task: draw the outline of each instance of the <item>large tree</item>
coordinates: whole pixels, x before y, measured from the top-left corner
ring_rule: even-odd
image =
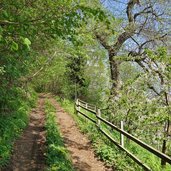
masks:
[[[109,56],[110,69],[111,71],[112,89],[111,93],[115,95],[119,86],[120,81],[119,80],[119,66],[121,61],[117,60],[117,57],[126,43],[126,48],[128,56],[133,57],[129,59],[138,63],[142,67],[144,67],[143,63],[146,59],[146,55],[144,49],[148,47],[154,49],[154,46],[160,43],[164,43],[166,39],[167,35],[167,31],[165,25],[167,21],[163,19],[167,15],[165,12],[165,6],[170,3],[166,1],[159,1],[159,2],[152,0],[144,1],[134,0],[130,0],[126,2],[128,3],[124,3],[126,8],[126,17],[122,18],[122,22],[120,25],[119,33],[112,44],[109,44],[109,38],[112,34],[111,33],[107,34],[102,30],[99,32],[98,28],[95,32],[96,37],[102,45],[108,52]]]
[[[166,151],[166,140],[169,135],[170,125],[170,118],[169,120],[171,114],[170,107],[171,104],[170,99],[170,67],[171,64],[170,57],[163,46],[167,47],[170,32],[169,31],[170,14],[169,13],[170,5],[169,1],[142,0],[138,0],[118,1],[112,0],[115,2],[122,3],[125,8],[125,15],[123,14],[119,28],[115,27],[115,35],[113,39],[111,38],[113,35],[112,30],[107,32],[97,27],[94,32],[97,39],[100,43],[108,52],[110,69],[112,83],[111,92],[111,99],[119,99],[119,91],[124,88],[121,84],[120,75],[120,66],[122,62],[128,61],[139,65],[142,71],[148,75],[148,80],[144,81],[150,91],[152,91],[153,97],[157,96],[162,100],[160,107],[166,107],[167,109],[165,117],[164,128],[164,136],[162,148],[162,152],[165,153]],[[116,30],[120,30],[118,31],[116,35]],[[111,43],[111,39],[114,41]],[[126,109],[129,111],[132,109]],[[158,86],[155,85],[157,82]],[[120,9],[124,11],[123,8]],[[116,16],[115,12],[113,12],[115,15]]]

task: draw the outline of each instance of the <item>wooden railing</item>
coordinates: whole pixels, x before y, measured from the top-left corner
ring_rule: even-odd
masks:
[[[132,135],[125,131],[124,131],[123,127],[123,123],[121,120],[121,128],[118,127],[105,119],[101,117],[101,113],[100,109],[97,109],[97,107],[93,105],[87,103],[79,99],[77,99],[75,103],[75,109],[77,113],[82,115],[94,123],[98,127],[100,132],[106,136],[110,141],[125,152],[138,164],[144,168],[144,170],[151,171],[151,168],[148,166],[133,154],[124,147],[124,136],[131,140],[140,146],[145,149],[159,158],[160,158],[163,163],[167,163],[171,164],[171,157],[170,157],[163,153],[150,146]],[[119,143],[101,127],[101,122],[109,126],[113,129],[120,133],[120,143]],[[81,112],[81,108],[91,113],[92,115],[93,116],[94,114],[95,117],[91,117],[83,112],[82,110]]]

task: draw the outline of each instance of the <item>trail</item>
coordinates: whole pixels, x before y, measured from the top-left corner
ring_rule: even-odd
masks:
[[[45,120],[44,115],[45,115],[44,110],[45,99],[48,98],[57,111],[56,114],[57,120],[65,145],[69,152],[71,157],[74,168],[78,171],[111,171],[110,169],[105,167],[103,162],[99,161],[95,155],[93,149],[91,148],[91,144],[87,137],[79,131],[79,128],[77,127],[75,122],[71,116],[63,110],[53,97],[52,95],[46,94],[45,95],[41,94],[39,97],[37,106],[30,114],[30,121],[28,127],[24,131],[21,137],[15,142],[14,147],[13,154],[11,158],[10,163],[6,168],[0,170],[1,171],[46,171],[45,158],[44,154],[45,152],[45,131],[44,124]]]
[[[44,156],[45,144],[44,146],[45,141],[44,134],[45,134],[44,123],[44,110],[43,105],[44,107],[44,101],[45,101],[43,96],[40,96],[38,101],[37,108],[33,109],[30,115],[30,121],[28,126],[24,131],[21,137],[15,142],[14,147],[13,154],[11,158],[10,163],[6,168],[2,169],[2,171],[41,171],[45,170],[45,161]]]
[[[78,127],[77,127],[75,122],[71,116],[62,109],[55,99],[51,98],[50,99],[51,103],[53,104],[56,109],[57,110],[56,115],[58,119],[58,124],[61,132],[64,139],[65,144],[71,155],[72,161],[74,166],[76,170],[81,171],[110,171],[110,169],[105,167],[103,162],[102,162],[95,157],[93,149],[91,148],[91,144],[87,137],[79,131]]]

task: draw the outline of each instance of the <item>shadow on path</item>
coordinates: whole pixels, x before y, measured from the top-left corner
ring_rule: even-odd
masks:
[[[44,117],[44,107],[43,109],[44,103],[44,96],[41,95],[38,101],[38,105],[36,109],[33,109],[30,115],[30,119],[28,127],[25,129],[21,137],[15,142],[14,147],[13,154],[11,158],[10,163],[7,167],[1,170],[2,171],[41,171],[45,170],[45,162],[44,153],[45,148],[44,146],[45,142],[45,138]]]

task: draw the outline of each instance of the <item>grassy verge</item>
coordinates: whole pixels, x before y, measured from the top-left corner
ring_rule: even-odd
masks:
[[[4,167],[8,164],[11,154],[13,147],[14,142],[21,134],[23,130],[27,125],[29,120],[29,116],[28,114],[30,110],[31,107],[33,107],[37,98],[36,94],[33,95],[33,96],[26,99],[16,97],[15,101],[12,101],[14,110],[12,111],[14,112],[6,113],[1,112],[0,115],[0,168]]]
[[[55,108],[48,102],[47,101],[45,107],[46,119],[46,123],[45,125],[47,133],[47,138],[46,136],[47,142],[47,151],[46,156],[47,158],[48,170],[53,171],[74,171],[71,160],[70,160],[68,152],[65,147],[59,131],[59,129],[56,122],[55,112]]]
[[[144,170],[139,166],[122,151],[115,146],[99,132],[95,125],[88,121],[83,117],[79,115],[74,114],[74,103],[67,100],[65,100],[61,101],[57,96],[57,100],[65,110],[73,116],[81,130],[88,135],[94,147],[96,154],[108,165],[113,167],[113,169],[122,171],[121,170],[126,171],[124,170],[131,171],[137,170],[139,171]],[[145,150],[140,147],[134,143],[132,142],[127,142],[126,140],[125,146],[137,156],[150,166],[152,170],[157,171],[169,171],[171,168],[171,166],[168,164],[165,168],[161,168],[160,165],[160,160],[152,154]],[[119,143],[119,139],[120,135],[115,131],[111,131],[113,132],[112,134],[115,140],[116,139]],[[111,133],[111,132],[106,130],[112,130],[110,128],[105,126],[106,125],[102,125],[103,129],[105,129],[106,131]]]

